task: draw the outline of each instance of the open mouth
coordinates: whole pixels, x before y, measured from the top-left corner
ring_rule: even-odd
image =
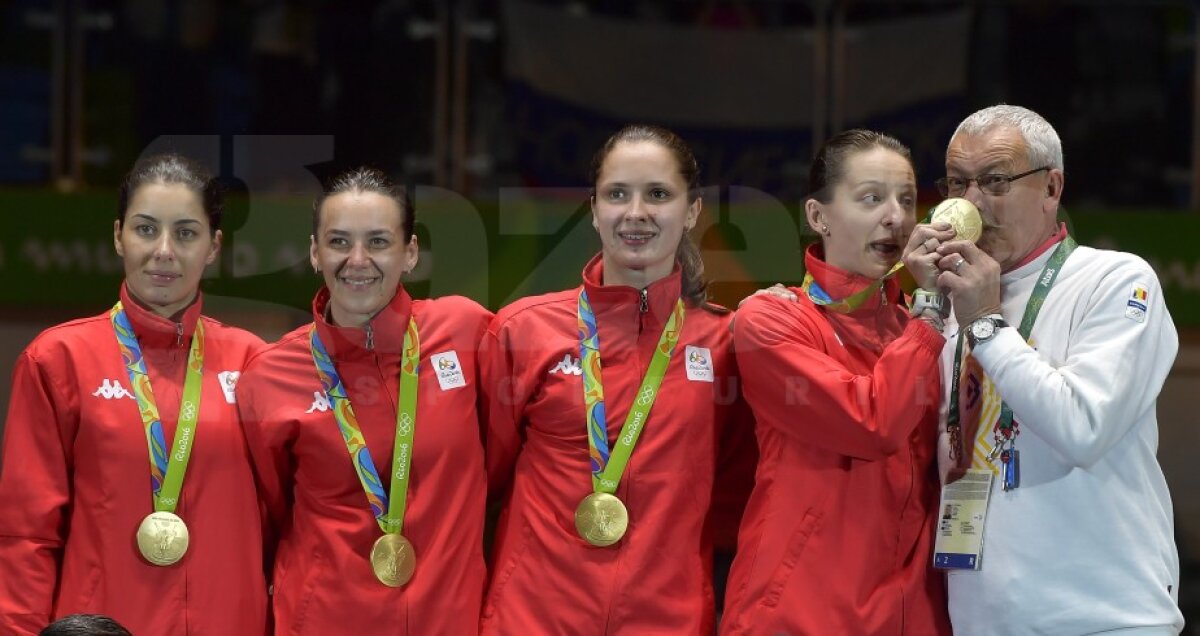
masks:
[[[363,278],[359,277],[339,277],[338,282],[343,285],[352,289],[364,289],[372,285],[380,280],[380,276]]]
[[[657,234],[650,231],[618,231],[618,237],[626,244],[632,246],[639,246],[645,244],[654,238]]]
[[[869,245],[870,250],[877,256],[883,259],[889,259],[893,260],[899,258],[901,254],[901,249],[898,243],[892,239],[871,242]]]

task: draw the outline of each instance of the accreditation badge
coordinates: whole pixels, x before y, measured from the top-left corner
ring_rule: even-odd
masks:
[[[943,487],[935,540],[933,563],[935,568],[949,570],[977,570],[981,568],[984,529],[993,478],[991,470],[968,470],[963,477]]]

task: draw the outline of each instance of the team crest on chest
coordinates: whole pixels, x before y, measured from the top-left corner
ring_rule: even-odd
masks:
[[[714,382],[714,377],[713,364],[710,350],[707,348],[688,345],[685,348],[685,362],[687,378],[693,381]]]
[[[434,354],[430,358],[431,365],[438,380],[439,386],[443,391],[466,386],[465,376],[455,350],[450,351]]]
[[[241,372],[235,371],[221,371],[217,376],[226,401],[230,404],[236,404],[236,399],[235,388]]]

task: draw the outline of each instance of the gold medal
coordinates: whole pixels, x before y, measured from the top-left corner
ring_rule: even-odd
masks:
[[[415,552],[410,541],[398,533],[389,533],[381,537],[374,543],[370,556],[372,568],[379,581],[390,587],[400,587],[404,585],[412,578],[415,567]]]
[[[628,513],[626,507],[616,496],[606,493],[592,493],[582,500],[575,513],[575,525],[580,536],[594,546],[605,547],[618,542],[626,533],[628,526]]]
[[[137,531],[137,544],[140,552],[147,561],[158,566],[169,566],[179,561],[187,551],[189,543],[189,531],[183,520],[172,512],[156,511],[144,518]]]
[[[930,219],[931,223],[942,222],[950,223],[956,233],[956,238],[976,242],[982,234],[982,221],[978,210],[974,204],[964,198],[949,198],[935,206]]]

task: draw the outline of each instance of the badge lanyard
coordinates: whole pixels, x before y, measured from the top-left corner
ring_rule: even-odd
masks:
[[[984,449],[989,462],[999,457],[1002,465],[1003,488],[1008,491],[1019,487],[1019,454],[1014,445],[1019,432],[1019,427],[1009,406],[1002,402],[1000,415],[993,427],[993,443],[990,449]],[[1022,340],[1028,341],[1037,317],[1066,260],[1078,245],[1069,234],[1059,244],[1040,274],[1026,306],[1018,330]],[[947,419],[947,429],[950,435],[951,460],[960,461],[962,449],[959,395],[959,384],[964,358],[963,335],[960,331],[956,349]],[[977,443],[988,445],[982,432]],[[967,327],[960,325],[960,330]]]

